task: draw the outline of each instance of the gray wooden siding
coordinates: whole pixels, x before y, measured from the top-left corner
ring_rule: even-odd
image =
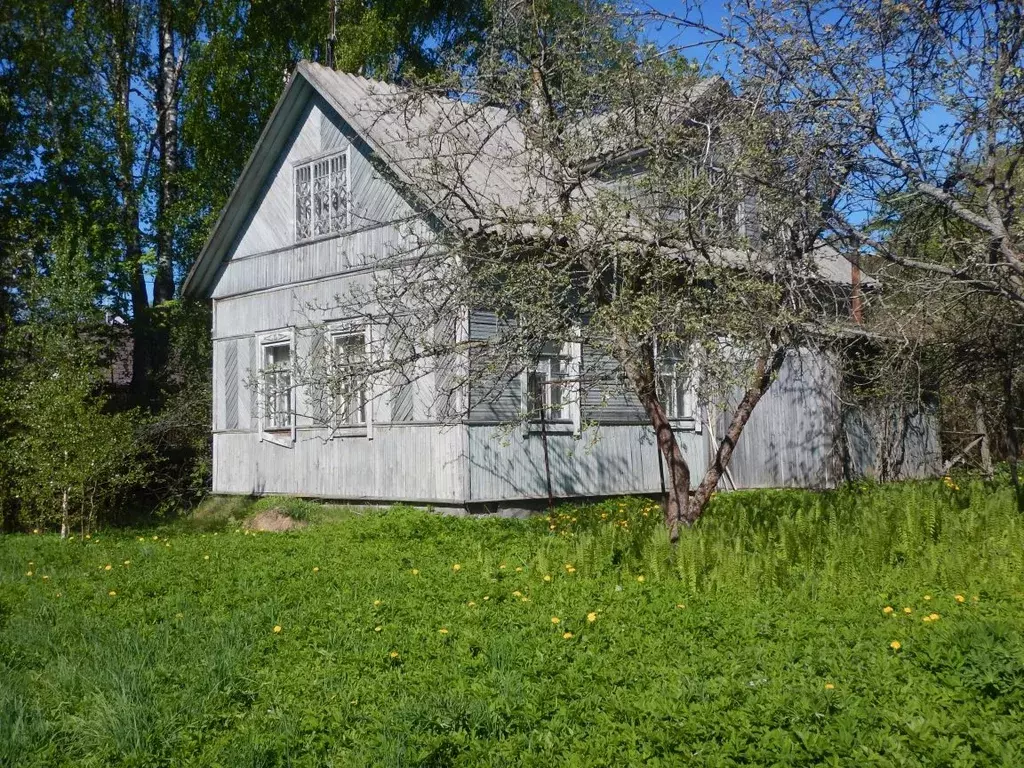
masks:
[[[465,464],[463,427],[431,427],[415,426],[376,427],[373,441],[362,437],[347,437],[325,440],[322,431],[301,429],[292,447],[275,445],[249,433],[215,433],[214,438],[214,493],[285,494],[353,500],[380,501],[404,500],[443,503],[463,503],[462,470]]]
[[[586,430],[579,439],[565,432],[549,434],[547,439],[552,491],[556,497],[591,496],[636,493],[657,493],[661,491],[660,458],[651,428],[639,425],[622,425]],[[479,502],[502,500],[547,498],[547,485],[544,458],[544,437],[538,431],[525,434],[517,430],[509,432],[492,427],[470,425],[469,430],[469,465],[472,499]],[[706,443],[703,435],[681,431],[676,433],[683,452],[695,468],[704,467],[707,461]]]
[[[768,487],[832,487],[838,482],[834,444],[834,433],[838,418],[838,381],[833,367],[821,355],[805,352],[789,356],[778,377],[752,414],[735,449],[730,467],[730,473],[737,486],[743,488]],[[731,415],[720,413],[714,421],[714,435],[721,439]]]
[[[942,470],[941,450],[938,439],[938,420],[935,415],[922,412],[900,413],[894,408],[878,404],[873,407],[846,407],[843,412],[841,440],[845,441],[842,457],[844,478],[849,479],[864,477],[886,480],[901,480],[935,476]]]
[[[368,158],[368,150],[364,143],[352,134],[319,96],[313,96],[300,116],[296,130],[274,169],[272,175],[252,213],[230,253],[230,258],[234,259],[291,247],[294,243],[294,193],[293,166],[315,157],[349,148],[349,171],[351,198],[352,231],[395,221],[410,215],[411,209],[393,187],[383,180]]]
[[[581,352],[582,359],[581,376],[584,382],[582,417],[584,421],[594,421],[604,424],[647,424],[649,420],[640,402],[622,379],[619,366],[615,360],[588,345],[584,345]]]
[[[543,435],[496,429],[494,425],[515,422],[521,410],[521,383],[516,371],[474,383],[469,393],[469,425],[441,426],[426,422],[455,415],[438,410],[437,392],[447,387],[431,375],[375,389],[372,441],[364,434],[327,439],[327,431],[315,427],[316,410],[307,393],[296,392],[300,413],[296,442],[286,447],[260,440],[252,389],[246,384],[258,365],[257,332],[294,328],[297,357],[313,353],[313,337],[303,332],[311,326],[338,319],[334,297],[368,285],[380,259],[407,251],[423,237],[423,222],[396,224],[412,210],[367,159],[367,150],[316,96],[310,102],[220,273],[214,290],[213,365],[214,491],[227,493],[290,494],[373,501],[401,500],[452,504],[547,497]],[[753,415],[734,456],[731,473],[738,487],[834,485],[842,476],[840,436],[850,444],[848,464],[869,475],[878,464],[878,419],[838,413],[835,377],[826,360],[807,354],[791,360]],[[582,407],[583,420],[599,422],[577,438],[563,431],[547,435],[552,492],[561,497],[660,492],[660,458],[640,404],[619,381],[615,364],[592,349],[583,349],[584,377],[600,379],[600,386],[588,387]],[[348,147],[353,210],[351,230],[338,236],[299,245],[293,243],[293,163]],[[938,459],[935,421],[919,415],[906,420],[901,473],[905,476],[932,472]],[[706,466],[712,430],[699,434],[683,430],[677,433],[697,484]],[[470,339],[487,339],[500,331],[494,313],[473,312],[467,329]],[[724,430],[724,417],[716,416],[712,423],[716,437]],[[484,362],[470,357],[471,370]]]
[[[492,372],[485,352],[475,351],[470,356],[470,398],[469,417],[470,422],[497,424],[506,424],[517,421],[522,411],[522,384],[517,372]],[[500,320],[493,312],[472,311],[469,318],[469,340],[474,341],[492,339],[500,335]]]

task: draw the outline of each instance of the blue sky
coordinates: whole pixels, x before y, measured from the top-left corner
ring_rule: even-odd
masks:
[[[702,67],[712,71],[722,71],[724,63],[715,48],[706,44],[706,40],[693,30],[679,27],[669,24],[657,25],[653,24],[648,27],[648,33],[653,41],[661,48],[681,47],[684,55],[697,61]],[[639,8],[649,7],[662,13],[683,16],[688,14],[690,18],[697,18],[698,12],[709,26],[720,27],[720,21],[725,15],[723,3],[718,0],[702,3],[699,11],[694,8],[687,9],[682,0],[647,0],[638,4]]]

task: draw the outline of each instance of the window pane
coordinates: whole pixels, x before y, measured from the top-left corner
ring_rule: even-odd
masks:
[[[347,227],[347,187],[346,166],[347,158],[344,154],[331,159],[330,184],[330,231],[335,232],[341,232]]]
[[[290,360],[291,354],[290,343],[264,346],[263,397],[266,428],[285,428],[291,425],[292,410],[291,405],[291,379]]]
[[[295,182],[296,186],[295,193],[296,239],[301,240],[308,239],[311,235],[311,195],[310,168],[308,165],[297,168]]]
[[[344,424],[361,424],[366,422],[366,396],[364,384],[366,372],[364,368],[366,356],[364,336],[360,333],[334,337],[335,350],[337,385],[337,406],[340,422]]]
[[[313,231],[314,237],[330,233],[330,161],[323,160],[315,163],[313,167]]]

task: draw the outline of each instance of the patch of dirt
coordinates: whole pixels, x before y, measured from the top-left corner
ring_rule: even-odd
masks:
[[[308,526],[308,522],[296,520],[277,509],[270,509],[258,513],[247,519],[243,524],[243,528],[254,531],[265,532],[280,532],[301,529]]]

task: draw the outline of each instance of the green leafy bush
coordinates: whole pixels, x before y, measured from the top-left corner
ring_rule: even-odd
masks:
[[[942,483],[847,488],[832,493],[752,492],[719,495],[701,523],[670,547],[652,501],[632,498],[557,508],[551,515],[526,521],[448,518],[401,507],[287,533],[193,532],[178,528],[100,534],[65,542],[48,535],[9,536],[0,543],[0,765],[446,766],[805,765],[1024,765],[1019,735],[1024,729],[1024,537],[1009,489],[962,482],[956,490]]]

